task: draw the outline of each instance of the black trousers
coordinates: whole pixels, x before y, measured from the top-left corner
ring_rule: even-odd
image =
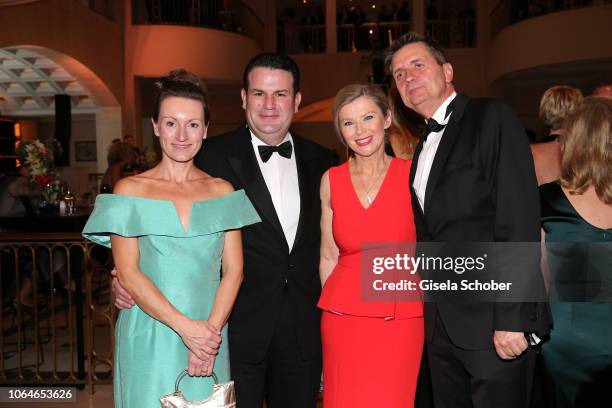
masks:
[[[434,408],[433,396],[430,371],[427,354],[427,342],[425,342],[421,364],[418,379],[415,400],[414,408]]]
[[[244,408],[262,408],[265,399],[267,408],[315,408],[321,379],[322,361],[321,356],[311,359],[304,359],[297,338],[295,326],[295,318],[289,315],[286,298],[275,329],[268,353],[263,361],[256,363],[249,363],[232,360],[230,352],[231,375],[235,382],[237,403],[237,407]]]
[[[494,349],[480,350],[467,350],[456,347],[448,336],[442,321],[438,314],[436,321],[434,336],[427,348],[435,404],[435,408],[528,408],[530,404],[530,398],[532,390],[536,354],[534,350],[528,349],[519,357],[513,360],[501,360]]]

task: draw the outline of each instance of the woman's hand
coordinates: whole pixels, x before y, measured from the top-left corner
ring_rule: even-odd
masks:
[[[213,370],[216,359],[216,356],[212,355],[208,355],[206,359],[203,360],[199,358],[192,352],[188,349],[188,363],[187,370],[190,376],[208,376],[212,375]]]
[[[215,356],[218,352],[221,342],[221,332],[205,320],[186,320],[188,321],[180,326],[178,333],[186,346],[195,356],[201,360],[206,360],[211,356]]]

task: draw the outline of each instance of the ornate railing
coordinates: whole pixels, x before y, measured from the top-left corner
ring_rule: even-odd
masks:
[[[604,4],[611,4],[612,0],[567,0],[561,1],[553,0],[525,1],[519,2],[508,0],[500,0],[490,14],[491,28],[491,37],[493,37],[503,29],[508,26],[527,19],[544,15],[556,12],[586,7]]]
[[[337,29],[337,48],[339,52],[349,52],[383,50],[388,48],[394,39],[411,30],[411,22],[388,22],[372,23],[368,22],[357,25],[353,24],[338,24]],[[464,18],[459,17],[445,20],[427,20],[425,25],[426,33],[435,39],[445,48],[469,48],[475,46],[476,35],[475,22],[474,18]],[[302,25],[300,26],[279,26],[278,36],[279,40],[279,50],[288,53],[321,53],[326,51],[325,40],[325,25]]]
[[[339,52],[354,52],[358,51],[386,49],[395,38],[410,30],[410,22],[383,22],[381,23],[364,23],[359,25],[351,24],[341,24],[337,26],[337,44]],[[278,35],[279,51],[290,53],[322,53],[326,51],[325,25],[301,25],[296,27],[286,26],[279,26]]]
[[[0,237],[0,303],[2,307],[2,329],[0,333],[0,384],[26,385],[43,384],[68,384],[89,386],[91,391],[96,384],[110,384],[112,380],[115,316],[116,312],[110,297],[110,281],[108,272],[112,264],[112,258],[108,249],[85,241],[79,233],[2,233]]]
[[[475,47],[476,43],[476,33],[475,20],[472,18],[458,18],[449,19],[427,20],[425,26],[425,30],[426,34],[433,38],[444,48],[468,48]]]
[[[359,25],[349,24],[338,25],[337,31],[338,33],[338,51],[348,51],[352,52],[366,50],[379,50],[388,48],[392,41],[406,32],[410,31],[410,22],[382,22],[380,23],[364,23]]]

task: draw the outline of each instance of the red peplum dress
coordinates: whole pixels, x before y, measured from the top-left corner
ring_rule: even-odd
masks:
[[[393,158],[377,195],[368,209],[363,207],[355,191],[350,175],[348,162],[330,169],[329,176],[333,216],[332,227],[334,239],[339,249],[338,263],[324,285],[318,305],[323,311],[322,325],[324,408],[357,408],[361,407],[408,408],[413,406],[424,341],[423,306],[421,301],[401,301],[397,300],[367,301],[362,298],[361,275],[362,244],[371,243],[415,243],[416,237],[409,186],[410,161]]]

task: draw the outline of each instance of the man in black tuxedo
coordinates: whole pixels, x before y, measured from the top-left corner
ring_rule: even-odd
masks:
[[[195,160],[197,166],[211,175],[230,181],[236,190],[243,188],[263,221],[242,229],[244,260],[244,279],[229,321],[229,345],[231,374],[236,386],[237,406],[244,408],[262,408],[265,399],[268,408],[315,408],[317,399],[322,367],[320,328],[320,312],[316,306],[321,290],[318,271],[320,239],[320,210],[319,185],[323,173],[337,162],[337,155],[332,151],[305,139],[290,131],[291,120],[301,101],[299,68],[290,57],[265,52],[254,57],[245,68],[241,96],[247,122],[232,132],[207,139]],[[128,306],[130,301],[114,281],[115,292],[121,299],[117,306]]]
[[[423,138],[417,147],[412,164],[410,184],[418,241],[423,242],[461,243],[468,242],[538,242],[540,238],[539,198],[533,164],[526,135],[519,121],[509,107],[497,101],[486,99],[473,99],[455,92],[453,85],[453,68],[442,52],[430,39],[415,33],[408,33],[394,42],[387,58],[387,64],[405,105],[423,116],[427,123]],[[536,302],[499,303],[468,302],[447,292],[431,292],[425,307],[427,351],[436,408],[487,407],[528,407],[536,352],[528,346],[548,333],[550,324],[547,308]],[[544,299],[543,282],[537,271],[532,269],[521,273],[535,273],[529,279],[537,284],[535,290]]]
[[[244,279],[229,322],[229,341],[232,378],[236,381],[237,405],[243,408],[261,408],[264,398],[269,408],[315,407],[321,372],[320,312],[316,306],[321,291],[318,271],[320,236],[320,210],[319,185],[322,174],[337,161],[335,153],[289,131],[293,114],[297,111],[301,98],[299,90],[299,70],[294,61],[288,57],[275,54],[260,54],[251,60],[245,70],[241,95],[247,123],[231,133],[207,139],[195,163],[206,172],[231,182],[236,189],[244,189],[263,221],[242,230],[244,253]]]

